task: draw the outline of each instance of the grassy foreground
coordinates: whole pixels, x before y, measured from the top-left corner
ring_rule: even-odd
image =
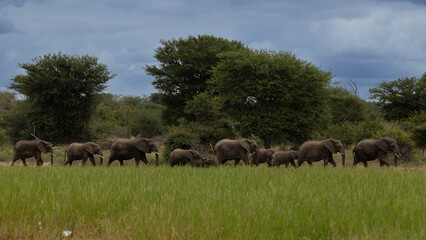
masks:
[[[62,231],[69,230],[73,232],[73,239],[285,239],[426,239],[426,173],[422,171],[410,171],[391,168],[377,169],[349,168],[325,169],[320,167],[293,169],[239,166],[202,169],[187,167],[172,168],[164,166],[159,168],[151,167],[114,167],[110,168],[44,167],[0,167],[0,239],[32,238],[39,239],[58,239]]]

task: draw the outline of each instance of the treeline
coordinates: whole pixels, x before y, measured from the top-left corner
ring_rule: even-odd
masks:
[[[202,151],[208,149],[222,138],[233,138],[244,137],[256,139],[261,146],[268,147],[275,145],[286,147],[299,146],[304,140],[331,138],[340,139],[347,146],[366,138],[374,138],[386,135],[396,139],[401,147],[412,148],[416,146],[422,148],[426,147],[426,74],[420,77],[404,78],[382,83],[369,91],[374,102],[367,102],[359,98],[356,86],[352,81],[352,89],[345,89],[332,84],[332,73],[321,69],[309,62],[299,59],[290,52],[251,49],[242,43],[212,36],[199,36],[161,41],[161,46],[156,49],[154,55],[159,64],[143,66],[147,73],[155,78],[153,85],[159,92],[146,97],[120,96],[103,93],[107,83],[115,74],[110,73],[106,65],[99,63],[97,57],[83,56],[71,56],[60,53],[35,58],[32,62],[18,65],[27,73],[13,77],[10,89],[17,91],[19,95],[8,92],[0,92],[0,141],[4,143],[21,139],[31,138],[30,134],[36,131],[36,135],[54,143],[68,143],[74,141],[96,141],[105,146],[115,137],[130,137],[134,136],[149,137],[161,136],[158,140],[164,139],[164,153],[166,157],[173,149],[194,147]]]

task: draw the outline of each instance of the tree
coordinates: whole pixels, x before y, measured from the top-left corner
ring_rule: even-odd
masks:
[[[26,100],[30,106],[25,114],[28,120],[36,127],[38,137],[42,138],[55,142],[62,142],[84,140],[88,135],[88,124],[96,105],[95,96],[103,91],[107,87],[106,83],[116,75],[109,72],[107,66],[98,62],[97,58],[86,55],[82,56],[70,56],[59,52],[58,54],[50,54],[34,58],[31,63],[18,64],[26,71],[26,75],[18,75],[13,78],[10,87],[25,96]]]
[[[221,54],[219,63],[213,70],[213,76],[210,82],[214,94],[218,96],[223,110],[238,123],[238,128],[243,136],[249,136],[253,134],[259,137],[264,141],[265,147],[269,147],[272,140],[289,140],[299,142],[306,140],[317,127],[322,114],[325,101],[325,88],[331,80],[331,73],[323,71],[310,63],[296,58],[294,54],[286,52],[240,50]]]
[[[414,112],[426,109],[426,73],[419,79],[414,77],[410,78],[407,77],[388,82],[381,82],[378,87],[370,89],[371,98],[378,100],[378,103],[382,108],[386,120],[397,120],[409,117]]]
[[[229,51],[246,48],[240,41],[230,41],[226,39],[205,35],[200,35],[197,37],[190,36],[185,39],[160,40],[162,46],[156,49],[154,57],[159,61],[159,65],[146,65],[145,69],[148,74],[155,77],[153,84],[155,88],[159,90],[162,95],[161,100],[166,107],[162,117],[167,124],[176,124],[178,119],[186,116],[184,109],[187,102],[192,100],[194,96],[207,90],[207,82],[211,77],[211,70],[219,61],[218,54]]]
[[[327,89],[329,98],[327,105],[330,107],[331,121],[333,124],[347,122],[345,121],[352,122],[356,122],[361,121],[366,119],[366,111],[365,102],[350,93],[347,89],[339,87],[334,87]]]

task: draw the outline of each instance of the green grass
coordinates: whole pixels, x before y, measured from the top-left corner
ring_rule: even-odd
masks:
[[[32,238],[41,239],[57,239],[62,231],[72,230],[74,239],[304,239],[425,239],[426,199],[426,175],[424,171],[410,171],[392,168],[341,168],[303,167],[299,169],[256,167],[222,167],[203,169],[188,167],[133,167],[112,168],[48,167],[0,167],[0,239]]]

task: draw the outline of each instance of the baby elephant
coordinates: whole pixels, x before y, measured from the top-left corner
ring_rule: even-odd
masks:
[[[201,167],[213,165],[215,165],[215,162],[211,159],[206,159],[201,156],[198,151],[191,149],[175,149],[170,155],[170,166],[181,165],[185,165],[189,163],[194,166]]]
[[[293,167],[297,168],[294,160],[297,159],[298,159],[298,152],[292,150],[290,151],[277,151],[273,154],[272,161],[272,165],[274,166],[278,166],[282,164],[285,164],[286,168],[288,167],[289,163],[291,163]]]
[[[254,152],[252,155],[252,166],[254,163],[257,167],[259,163],[265,163],[265,161],[268,165],[270,167],[272,163],[271,163],[273,155],[275,151],[276,150],[270,149],[259,149],[259,151]]]
[[[83,160],[82,165],[83,167],[86,163],[88,157],[89,158],[93,166],[96,166],[94,155],[97,154],[100,156],[100,165],[102,165],[103,159],[103,154],[101,148],[98,144],[91,142],[87,142],[85,143],[73,143],[68,146],[66,150],[66,155],[69,159],[64,162],[64,166],[65,165],[69,164],[71,166],[73,161],[76,160]]]

